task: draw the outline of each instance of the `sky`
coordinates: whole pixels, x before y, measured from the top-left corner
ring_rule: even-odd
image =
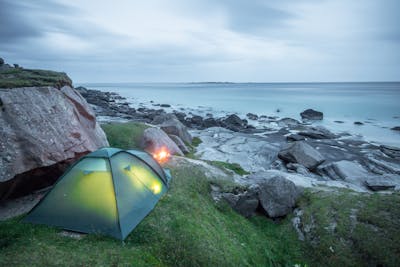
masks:
[[[49,69],[67,72],[75,83],[94,82],[183,82],[221,81],[242,82],[327,82],[350,81],[400,81],[400,0],[394,0],[180,0],[152,0],[140,1],[116,0],[112,1],[94,0],[73,1],[69,0],[0,0],[0,56],[8,63],[17,63],[23,67]]]

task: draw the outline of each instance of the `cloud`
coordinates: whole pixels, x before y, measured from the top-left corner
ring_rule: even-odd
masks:
[[[34,68],[49,68],[68,72],[75,81],[189,81],[212,80],[251,81],[304,81],[373,80],[389,80],[398,79],[393,73],[400,72],[400,60],[398,54],[400,35],[396,12],[400,6],[399,2],[394,0],[366,0],[361,3],[355,1],[333,0],[266,1],[258,0],[191,0],[103,1],[95,0],[75,1],[59,0],[21,1],[0,0],[0,50],[6,61]]]

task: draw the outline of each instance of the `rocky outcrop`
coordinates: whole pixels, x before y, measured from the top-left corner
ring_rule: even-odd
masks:
[[[323,118],[323,113],[312,109],[307,109],[300,113],[302,119],[305,120],[322,120]]]
[[[365,180],[365,185],[370,189],[374,191],[379,191],[384,190],[395,189],[396,187],[400,189],[400,175],[392,175],[387,174],[383,175],[376,175],[368,177]]]
[[[170,154],[175,155],[183,155],[183,153],[171,138],[162,130],[158,128],[148,128],[144,131],[140,144],[142,148],[150,153],[154,153],[159,150],[163,148],[166,148],[169,152]]]
[[[278,155],[283,161],[290,163],[298,163],[304,166],[310,170],[314,169],[325,160],[323,156],[315,149],[309,145],[304,141],[296,141],[290,145],[286,148],[280,151]]]
[[[185,143],[181,140],[179,136],[173,135],[169,135],[169,136],[175,143],[184,154],[186,154],[190,152],[189,148],[185,145]]]
[[[168,134],[177,136],[184,142],[188,144],[192,144],[192,137],[188,131],[185,125],[184,125],[177,119],[172,119],[165,121],[159,125],[162,130]]]
[[[297,188],[294,183],[281,176],[275,176],[259,184],[259,197],[260,203],[263,208],[266,212],[268,216],[273,218],[277,217],[281,217],[286,215],[291,212],[294,207],[295,207],[296,201],[300,195],[300,192]]]
[[[399,159],[400,159],[400,148],[392,146],[382,145],[381,144],[380,149],[385,155],[386,155],[392,158]]]
[[[60,176],[70,161],[82,155],[108,145],[106,136],[96,121],[94,113],[83,97],[76,91],[67,85],[59,89],[52,87],[37,87],[6,89],[0,89],[1,106],[0,111],[0,198],[21,195],[42,187],[50,185]]]

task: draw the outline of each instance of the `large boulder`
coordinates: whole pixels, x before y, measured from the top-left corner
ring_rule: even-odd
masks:
[[[286,148],[280,151],[278,155],[280,158],[286,162],[294,163],[298,163],[304,166],[310,170],[314,169],[326,159],[322,156],[319,152],[304,141],[297,141],[294,142]]]
[[[108,145],[106,137],[96,120],[94,113],[84,98],[76,91],[67,85],[60,89],[49,87],[34,87],[7,89],[0,89],[0,199],[10,196],[19,196],[40,188],[51,185],[62,173],[70,162],[87,153]]]
[[[165,121],[159,125],[162,130],[168,134],[177,136],[183,141],[188,144],[192,144],[192,137],[188,131],[186,126],[181,123],[178,119],[172,119]]]
[[[155,116],[151,124],[158,125],[170,120],[176,120],[178,119],[176,115],[171,113],[165,113]]]
[[[226,128],[230,130],[238,132],[239,131],[247,127],[247,121],[245,120],[239,119],[241,118],[234,114],[232,114],[227,117],[221,120],[221,125]]]
[[[147,128],[144,132],[140,143],[141,147],[147,151],[151,153],[154,153],[163,148],[166,148],[169,152],[170,154],[175,155],[183,155],[183,153],[171,138],[162,130],[158,128]]]
[[[307,109],[300,113],[302,119],[305,120],[322,120],[323,118],[323,113],[312,109]]]
[[[276,176],[259,183],[259,200],[261,205],[266,212],[268,216],[273,218],[285,216],[292,211],[301,192],[300,191],[293,182],[281,176]]]

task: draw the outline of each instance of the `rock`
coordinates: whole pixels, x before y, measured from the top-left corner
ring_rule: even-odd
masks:
[[[183,123],[184,123],[186,115],[184,112],[175,111],[174,109],[173,113],[177,118],[177,119]]]
[[[278,121],[277,122],[278,126],[283,127],[293,126],[297,126],[300,125],[300,122],[294,119],[290,118],[284,118]]]
[[[302,119],[305,120],[322,120],[323,118],[323,113],[312,109],[308,109],[300,113]]]
[[[276,176],[259,183],[259,198],[261,205],[266,212],[268,216],[272,218],[281,217],[286,215],[292,211],[296,204],[297,199],[300,195],[300,192],[294,183],[281,176]]]
[[[243,129],[247,126],[247,121],[240,119],[237,115],[233,114],[232,114],[227,117],[221,120],[222,126],[230,130],[235,131],[239,131]]]
[[[35,87],[12,89],[0,89],[0,98],[3,104],[0,113],[0,198],[20,196],[53,184],[63,172],[70,162],[87,153],[108,145],[105,134],[97,122],[94,112],[82,96],[75,90],[67,85],[60,89],[49,87]]]
[[[292,134],[290,135],[289,135],[286,137],[288,141],[300,141],[305,140],[305,137],[301,135],[296,134]]]
[[[321,175],[329,178],[333,180],[341,180],[358,185],[362,185],[366,177],[370,176],[368,172],[362,165],[357,162],[345,160],[339,161],[321,165],[318,167],[317,172]]]
[[[345,122],[340,120],[335,120],[334,122],[336,123],[343,124]]]
[[[247,118],[249,118],[251,120],[258,120],[258,115],[252,113],[248,113],[246,114]]]
[[[181,140],[187,144],[191,144],[192,142],[192,137],[188,131],[185,125],[182,124],[179,120],[175,118],[176,119],[171,119],[163,122],[160,126],[161,129],[168,134],[177,135]]]
[[[303,175],[309,177],[310,175],[310,173],[308,169],[302,165],[295,163],[288,163],[286,166],[287,169],[290,170],[295,171],[295,172]]]
[[[176,120],[178,119],[175,114],[169,113],[164,113],[166,114],[161,114],[154,117],[153,122],[152,120],[151,124],[158,125],[159,125],[167,121],[172,120]]]
[[[373,191],[377,191],[395,189],[395,187],[400,185],[400,176],[398,175],[391,175],[385,174],[387,175],[377,175],[371,176],[366,178],[365,183],[366,186]]]
[[[400,131],[400,126],[396,126],[392,128],[391,129],[391,130],[398,131]]]
[[[355,120],[354,125],[364,125],[364,123],[357,121],[356,122]]]
[[[325,128],[321,126],[317,126],[319,127],[308,127],[308,129],[301,131],[297,134],[314,139],[331,139],[336,138],[336,135],[331,132]]]
[[[203,119],[202,117],[197,115],[193,115],[190,119],[190,120],[191,125],[198,126],[196,127],[201,127],[203,123]]]
[[[245,191],[238,194],[228,193],[222,193],[222,198],[226,200],[229,205],[237,212],[243,216],[246,217],[250,217],[254,215],[259,204],[258,196],[257,191],[255,187],[250,187],[249,189]]]
[[[3,58],[0,58],[0,66],[4,65],[4,63],[5,63]]]
[[[186,154],[190,152],[190,151],[183,141],[178,137],[180,136],[172,135],[172,134],[168,136],[177,144],[177,145],[184,154]]]
[[[290,145],[286,148],[280,151],[278,155],[281,159],[285,161],[285,162],[298,163],[304,166],[310,170],[314,169],[325,160],[323,156],[315,149],[309,145],[304,141],[296,141]]]
[[[203,127],[206,128],[214,127],[218,127],[219,125],[218,121],[217,121],[213,118],[207,118],[205,119],[204,119],[203,123]]]
[[[169,104],[162,104],[159,106],[164,107],[171,107],[171,105]]]
[[[400,148],[392,146],[382,145],[379,148],[384,154],[390,157],[400,159]]]
[[[183,156],[183,153],[171,138],[162,130],[158,128],[148,128],[144,131],[140,144],[141,148],[149,152],[149,153],[153,153],[159,150],[164,147],[168,150],[170,154]]]

